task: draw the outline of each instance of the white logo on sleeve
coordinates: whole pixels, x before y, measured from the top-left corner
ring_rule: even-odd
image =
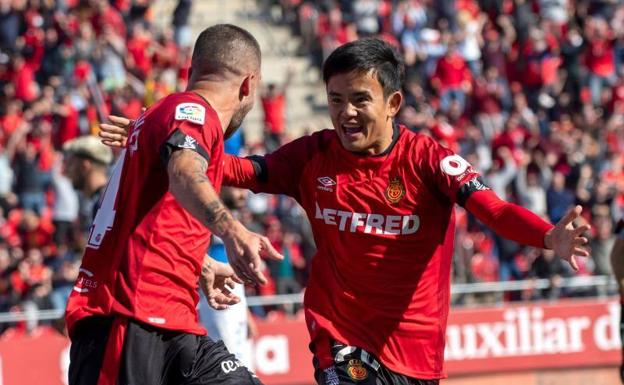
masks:
[[[460,156],[455,154],[456,155],[450,155],[441,160],[441,164],[442,171],[451,176],[456,176],[460,175],[466,171],[470,167],[470,163]]]
[[[198,124],[203,125],[205,121],[205,108],[199,104],[195,103],[183,103],[176,106],[175,111],[175,120],[186,120]]]
[[[188,135],[185,136],[185,142],[178,146],[180,147],[178,148],[182,148],[196,150],[197,146],[197,141],[192,137]]]

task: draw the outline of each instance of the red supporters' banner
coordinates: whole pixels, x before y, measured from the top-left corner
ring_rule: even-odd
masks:
[[[455,377],[465,374],[482,374],[507,371],[523,371],[554,368],[570,368],[612,366],[619,364],[620,357],[619,320],[619,303],[613,299],[598,299],[582,300],[578,299],[547,303],[526,303],[495,308],[453,309],[450,316],[447,331],[446,368],[449,375]],[[24,384],[55,385],[65,384],[69,359],[68,340],[49,329],[41,328],[31,336],[9,331],[0,338],[0,385],[20,385]],[[303,319],[292,320],[279,318],[258,323],[259,336],[254,342],[253,356],[254,370],[266,385],[314,384],[311,356],[308,349],[308,336]]]

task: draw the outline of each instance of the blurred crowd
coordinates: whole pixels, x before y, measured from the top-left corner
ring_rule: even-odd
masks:
[[[258,1],[261,7],[280,9],[279,23],[288,23],[301,38],[301,51],[317,67],[336,46],[362,36],[379,36],[393,43],[404,54],[408,70],[401,122],[413,130],[432,135],[473,163],[500,197],[524,206],[556,223],[574,203],[584,206],[584,219],[592,224],[591,258],[581,261],[581,275],[610,275],[608,256],[614,240],[613,227],[622,214],[624,181],[624,2],[620,0],[496,0],[310,1]],[[0,0],[0,312],[33,309],[62,309],[75,279],[98,196],[113,156],[89,152],[79,165],[69,163],[76,138],[92,135],[109,113],[136,118],[143,108],[169,93],[185,89],[193,41],[188,22],[192,0],[178,0],[170,26],[158,29],[148,0]],[[552,280],[554,289],[528,291],[508,296],[512,299],[533,299],[592,294],[592,288],[558,289],[560,279],[574,275],[568,266],[550,252],[521,247],[499,238],[458,207],[454,282],[461,283],[540,278]],[[249,229],[266,234],[286,260],[267,264],[270,284],[248,290],[251,295],[298,293],[305,285],[314,245],[306,215],[293,200],[285,197],[227,191],[224,197]],[[289,73],[283,85],[267,85],[262,94],[265,129],[264,142],[248,143],[240,132],[226,143],[226,152],[243,155],[271,150],[288,139],[284,116],[286,89],[294,73]]]
[[[522,205],[555,223],[576,203],[584,207],[584,220],[592,224],[591,258],[581,260],[579,275],[610,275],[609,254],[614,241],[613,229],[624,209],[624,176],[622,151],[624,140],[624,0],[403,0],[305,1],[279,1],[283,18],[302,38],[301,54],[310,54],[317,66],[336,47],[359,37],[376,36],[387,40],[403,53],[407,70],[405,105],[400,114],[400,121],[412,130],[428,134],[462,155],[484,174],[485,181],[503,199]],[[512,296],[519,299],[556,298],[560,296],[594,294],[591,288],[568,290],[558,288],[562,278],[574,275],[571,269],[551,252],[525,248],[496,236],[459,208],[454,269],[454,282],[486,282],[538,278],[551,279],[554,290],[532,290]]]
[[[162,30],[155,27],[148,0],[0,0],[0,312],[34,309],[64,309],[66,299],[73,286],[99,194],[107,179],[107,170],[114,157],[93,144],[100,143],[93,136],[99,124],[110,114],[138,117],[143,107],[174,91],[185,88],[193,40],[188,23],[191,0],[179,0],[170,26]],[[68,154],[78,138],[92,139],[78,142],[79,157],[70,162]]]

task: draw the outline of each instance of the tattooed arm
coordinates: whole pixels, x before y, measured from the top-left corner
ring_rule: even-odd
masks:
[[[218,195],[206,175],[208,164],[207,160],[194,150],[180,149],[173,152],[168,162],[169,189],[180,204],[217,236],[223,239],[229,260],[236,273],[246,280],[265,284],[266,280],[261,271],[261,255],[273,259],[279,259],[283,258],[273,247],[266,237],[250,232],[239,222],[233,218],[231,214],[219,199]]]

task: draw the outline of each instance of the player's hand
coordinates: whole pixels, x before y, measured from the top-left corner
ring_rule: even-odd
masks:
[[[240,302],[240,298],[231,292],[234,287],[235,283],[243,283],[236,275],[233,270],[229,265],[219,262],[206,255],[203,261],[200,278],[200,286],[209,304],[213,309],[218,310],[226,309],[230,306]]]
[[[113,115],[109,115],[109,119],[110,123],[101,123],[100,126],[99,136],[101,139],[102,143],[110,147],[124,148],[126,145],[129,127],[132,122],[130,119]]]
[[[237,222],[235,226],[227,233],[222,237],[230,263],[236,274],[249,284],[266,284],[267,280],[262,272],[263,268],[262,258],[266,258],[276,260],[281,260],[285,257],[278,253],[266,237],[252,232],[248,230],[241,224]]]
[[[584,246],[588,243],[588,239],[582,235],[591,228],[586,224],[576,227],[573,226],[573,221],[580,216],[582,210],[581,206],[576,206],[571,209],[566,214],[556,225],[556,226],[547,233],[544,240],[546,248],[551,249],[560,257],[569,262],[574,270],[578,272],[578,265],[576,261],[576,256],[589,257],[589,250]]]

